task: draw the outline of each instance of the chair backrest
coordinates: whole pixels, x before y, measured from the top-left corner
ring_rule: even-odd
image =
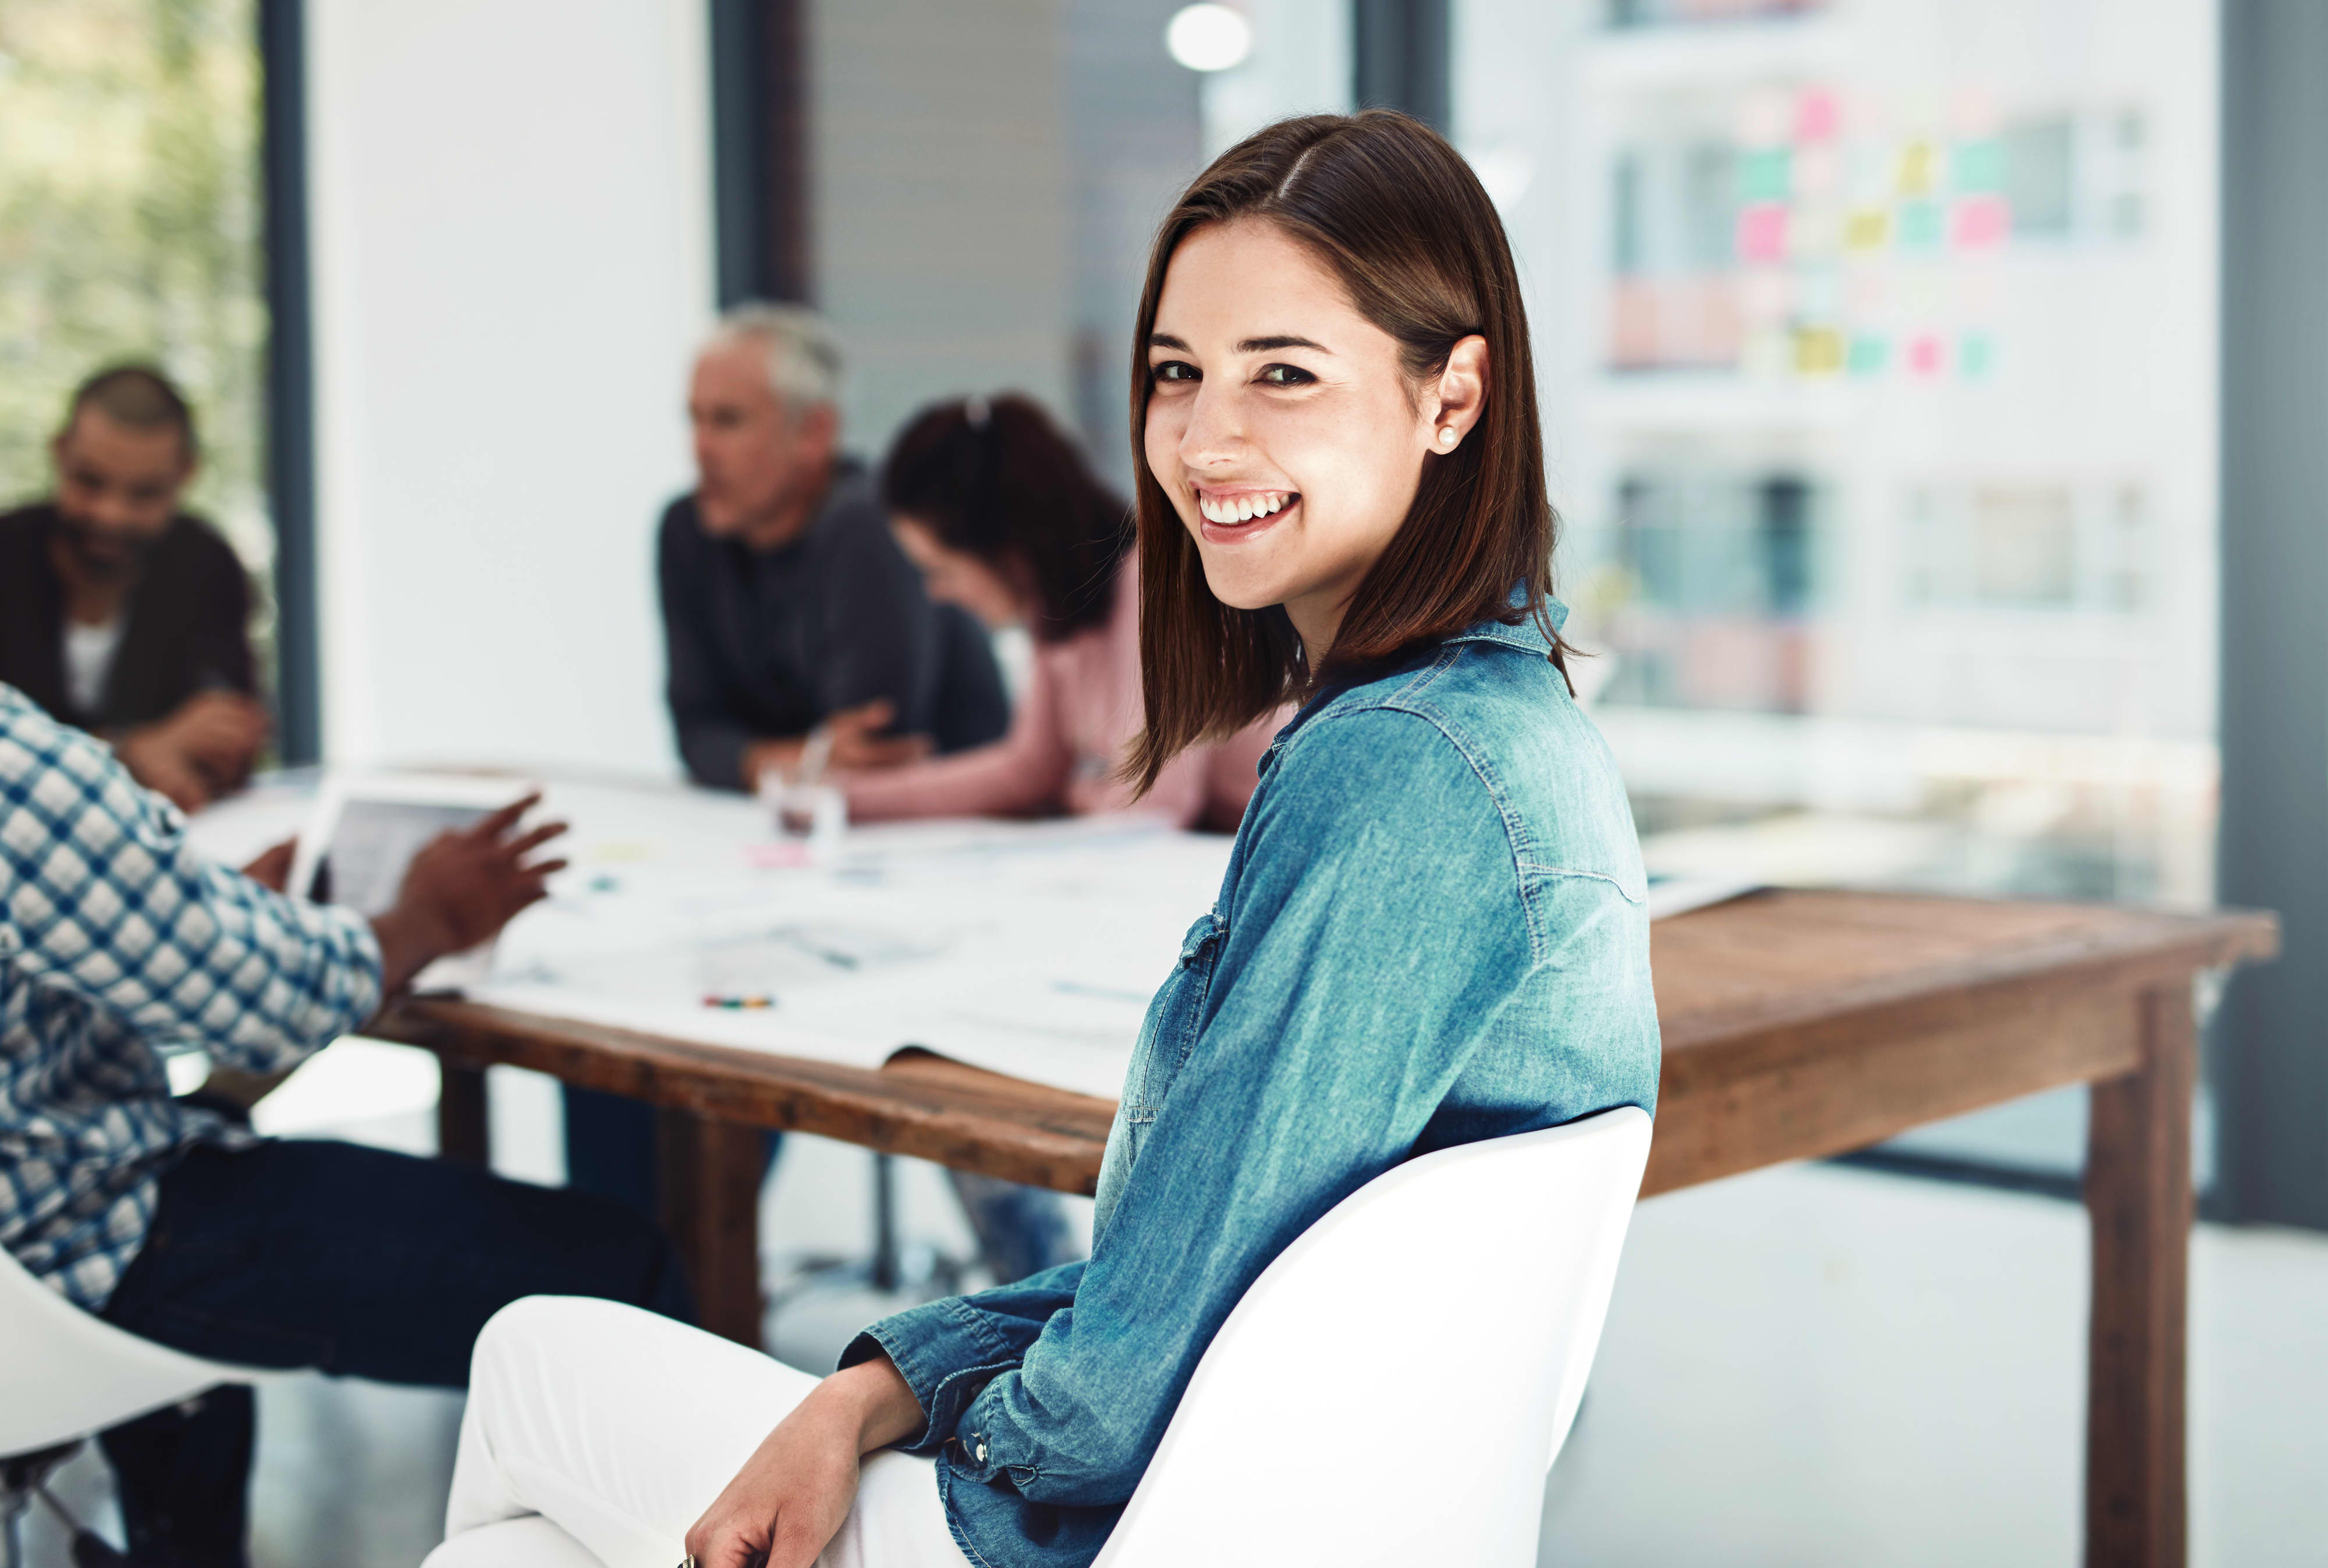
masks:
[[[1168,1432],[1095,1568],[1330,1563],[1340,1568],[1453,1563],[1470,1568],[1520,1568],[1535,1563],[1544,1476],[1572,1422],[1595,1352],[1650,1141],[1650,1118],[1628,1106],[1558,1128],[1440,1150],[1398,1166],[1352,1195],[1298,1238],[1252,1285],[1204,1356]]]
[[[0,1456],[25,1452],[89,1435],[131,1417],[183,1400],[223,1382],[254,1381],[268,1374],[205,1361],[131,1334],[77,1307],[29,1273],[5,1247],[0,1247]]]

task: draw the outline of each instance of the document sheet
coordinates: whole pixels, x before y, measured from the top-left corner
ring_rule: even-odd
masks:
[[[1000,1072],[1104,1098],[1117,1096],[1150,998],[1175,964],[1186,930],[1213,905],[1232,849],[1227,836],[1188,834],[1139,815],[1038,822],[952,822],[851,828],[832,846],[816,849],[784,836],[757,802],[672,785],[550,783],[540,814],[572,824],[559,848],[573,864],[552,880],[549,900],[517,917],[492,953],[489,972],[464,989],[476,1001],[668,1038],[873,1067],[910,1046]],[[1653,914],[1664,915],[1745,889],[1694,882],[1652,889]],[[196,821],[197,836],[224,845],[249,836],[229,806]],[[263,813],[279,822],[286,804],[270,797]]]

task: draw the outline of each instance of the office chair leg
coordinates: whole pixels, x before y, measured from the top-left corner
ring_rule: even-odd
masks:
[[[22,1534],[23,1519],[48,1471],[79,1450],[77,1441],[39,1451],[0,1458],[0,1541],[5,1541],[6,1568],[25,1568]]]
[[[35,1491],[66,1526],[70,1537],[70,1552],[75,1568],[138,1568],[134,1560],[80,1525],[47,1488],[45,1480],[36,1484]]]
[[[21,1526],[35,1498],[45,1503],[64,1525],[70,1535],[71,1559],[76,1568],[134,1568],[131,1559],[81,1526],[48,1488],[49,1476],[82,1447],[79,1440],[52,1448],[0,1459],[0,1538],[5,1539],[5,1568],[25,1568]]]

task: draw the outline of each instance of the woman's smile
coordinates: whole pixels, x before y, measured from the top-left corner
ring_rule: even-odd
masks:
[[[1201,536],[1206,543],[1226,545],[1247,542],[1291,517],[1300,502],[1300,493],[1295,491],[1198,485],[1193,487],[1201,520]]]

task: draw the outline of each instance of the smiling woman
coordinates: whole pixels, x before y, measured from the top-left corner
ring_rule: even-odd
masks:
[[[709,1568],[1087,1568],[1113,1533],[1220,1326],[1265,1267],[1340,1200],[1414,1156],[1654,1101],[1659,1063],[1643,875],[1624,792],[1606,749],[1566,689],[1527,336],[1500,222],[1461,158],[1417,121],[1377,112],[1283,122],[1233,150],[1199,178],[1159,233],[1136,331],[1144,733],[1137,779],[1297,695],[1307,701],[1270,746],[1216,902],[1192,925],[1135,1047],[1098,1183],[1092,1256],[995,1291],[932,1303],[870,1325],[822,1383],[629,1312],[578,1303],[521,1303],[481,1339],[440,1568],[499,1561],[500,1547],[563,1531],[583,1561],[643,1562],[666,1541]],[[1390,1491],[1366,1551],[1319,1553],[1225,1537],[1220,1560],[1388,1564],[1430,1560],[1432,1523],[1494,1507],[1469,1478],[1422,1497]],[[1494,1334],[1450,1353],[1444,1376],[1507,1388]],[[1284,1444],[1356,1442],[1286,1409]],[[1478,1479],[1544,1461],[1540,1449],[1477,1457]],[[1275,1518],[1314,1528],[1316,1500],[1288,1492]],[[1460,1260],[1384,1259],[1385,1269],[1450,1266]]]
[[[1235,728],[1343,671],[1371,665],[1480,619],[1543,617],[1556,525],[1546,494],[1529,339],[1515,269],[1497,211],[1466,163],[1440,137],[1403,117],[1380,113],[1286,121],[1225,155],[1187,193],[1161,227],[1136,324],[1132,438],[1148,460],[1138,479],[1149,733],[1138,765],[1145,776],[1191,739]],[[1546,622],[1551,662],[1565,673],[1566,647]]]

